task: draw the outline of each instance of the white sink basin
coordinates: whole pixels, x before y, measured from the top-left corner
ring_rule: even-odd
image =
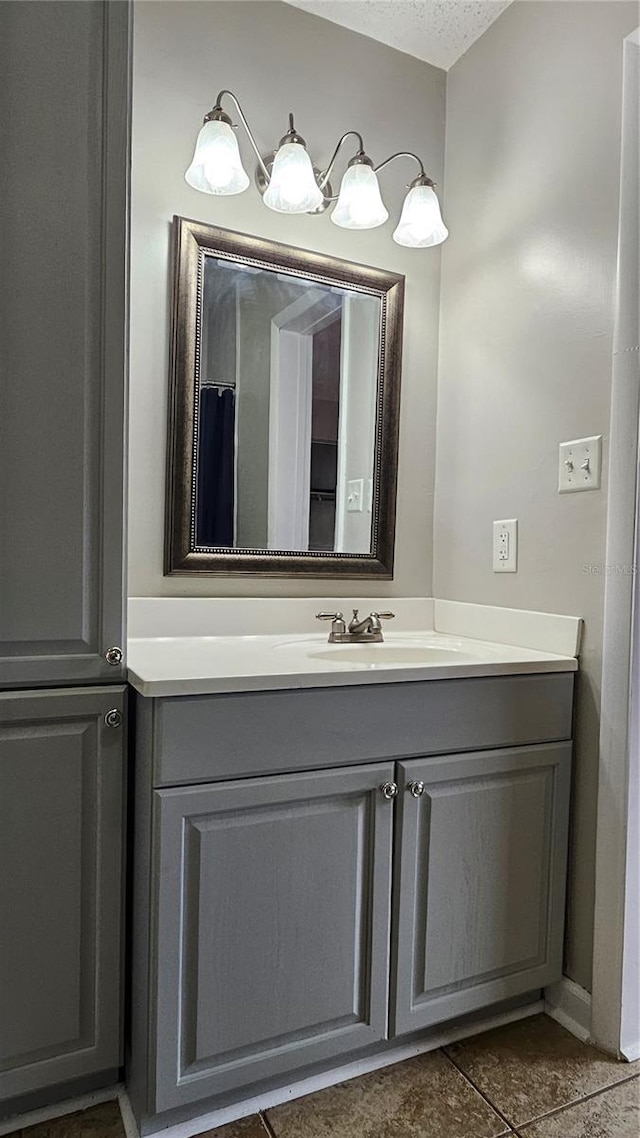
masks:
[[[329,644],[324,637],[289,639],[274,645],[275,653],[294,653],[310,662],[317,661],[325,667],[353,670],[361,669],[416,668],[478,661],[478,647],[474,644],[465,643],[457,638],[433,633],[408,633],[401,634],[387,633],[382,643]],[[482,657],[482,646],[479,648]]]
[[[406,645],[385,642],[376,644],[342,645],[333,645],[323,650],[307,653],[310,659],[325,660],[338,666],[348,663],[358,664],[369,667],[386,667],[397,665],[409,667],[450,662],[462,662],[470,656],[456,649],[432,646]]]

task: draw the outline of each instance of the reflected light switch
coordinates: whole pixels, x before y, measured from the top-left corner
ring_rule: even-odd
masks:
[[[362,512],[364,507],[363,499],[364,497],[364,479],[357,479],[348,481],[347,486],[347,512]]]

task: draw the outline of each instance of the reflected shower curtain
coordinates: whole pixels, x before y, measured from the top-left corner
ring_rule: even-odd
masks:
[[[224,389],[211,386],[201,388],[199,406],[198,458],[198,487],[196,541],[199,546],[234,547],[234,504],[235,428],[235,392],[229,388]]]

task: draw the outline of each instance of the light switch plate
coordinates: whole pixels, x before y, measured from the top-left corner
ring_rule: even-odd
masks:
[[[599,489],[601,485],[602,443],[602,436],[593,436],[587,438],[560,443],[559,448],[558,492],[563,493]]]
[[[363,512],[364,504],[364,479],[356,479],[347,481],[347,512]]]
[[[518,531],[517,519],[493,521],[493,572],[517,572],[517,545]]]

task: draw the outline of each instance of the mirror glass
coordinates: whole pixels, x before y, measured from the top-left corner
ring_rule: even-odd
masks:
[[[372,520],[381,309],[380,296],[332,284],[324,284],[285,270],[262,268],[212,255],[204,256],[197,410],[195,543],[197,548],[370,554],[372,546]]]
[[[301,576],[393,579],[404,278],[396,273],[178,217],[174,218],[173,304],[168,444],[165,573],[174,574]]]

